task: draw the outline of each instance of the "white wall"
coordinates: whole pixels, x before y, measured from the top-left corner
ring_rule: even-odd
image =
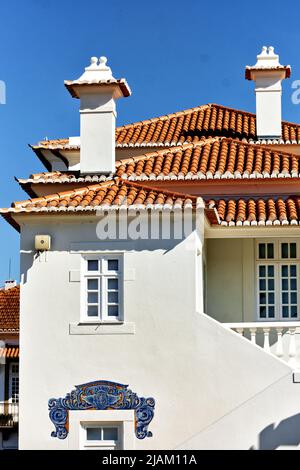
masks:
[[[300,443],[300,430],[299,383],[293,383],[292,373],[289,373],[278,381],[232,411],[184,443],[182,449],[225,449],[242,450],[246,449],[259,450],[273,450],[282,448],[291,449],[297,448]]]
[[[21,290],[21,317],[20,448],[25,449],[68,449],[68,439],[59,440],[50,436],[54,428],[48,416],[48,399],[62,397],[78,384],[103,379],[128,384],[133,391],[144,397],[153,396],[156,401],[155,416],[149,427],[154,437],[135,441],[136,449],[171,449],[179,447],[209,425],[290,373],[289,367],[236,334],[223,328],[218,322],[196,311],[196,247],[188,240],[179,243],[168,241],[108,242],[98,242],[95,236],[95,225],[91,222],[82,224],[77,217],[62,225],[44,219],[44,225],[29,224],[22,227],[21,244],[21,266],[23,282]],[[80,253],[70,253],[71,245],[75,249],[124,250],[125,271],[129,273],[125,282],[125,320],[135,323],[135,335],[69,335],[69,323],[79,321],[80,287],[78,282],[69,282],[69,270],[78,270],[80,266]],[[37,259],[32,251],[33,239],[36,233],[48,233],[53,237],[52,251]]]

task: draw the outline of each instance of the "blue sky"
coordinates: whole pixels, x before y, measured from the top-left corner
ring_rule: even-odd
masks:
[[[63,80],[78,78],[91,55],[107,55],[115,77],[126,77],[133,91],[133,96],[118,103],[118,125],[184,109],[209,102],[213,102],[255,112],[253,84],[244,79],[244,66],[253,64],[262,45],[273,45],[280,56],[281,63],[292,65],[292,78],[284,83],[283,100],[283,119],[300,123],[300,107],[291,102],[292,80],[300,79],[300,34],[299,23],[300,5],[289,0],[283,3],[267,0],[263,2],[255,0],[247,4],[239,1],[170,0],[145,2],[134,0],[8,0],[3,0],[1,4],[0,53],[0,79],[6,83],[6,105],[0,105],[0,207],[6,207],[14,200],[27,199],[26,195],[14,180],[14,176],[25,177],[44,168],[27,145],[45,138],[67,137],[79,134],[78,101],[72,99],[63,86]],[[0,220],[0,286],[7,277],[9,258],[12,258],[12,277],[19,278],[19,236],[4,220]]]

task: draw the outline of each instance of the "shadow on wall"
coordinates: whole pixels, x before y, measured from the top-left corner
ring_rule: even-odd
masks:
[[[282,420],[277,426],[273,423],[262,430],[259,435],[259,440],[258,447],[253,446],[248,450],[273,450],[277,449],[281,446],[298,446],[300,443],[300,413]]]

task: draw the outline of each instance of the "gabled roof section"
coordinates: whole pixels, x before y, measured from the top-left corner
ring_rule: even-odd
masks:
[[[248,112],[215,104],[208,104],[200,106],[150,119],[144,120],[116,128],[116,147],[139,147],[174,146],[195,142],[205,138],[219,136],[228,137],[241,140],[250,141],[257,141],[256,130],[256,115]],[[300,143],[300,125],[282,121],[282,139],[264,143],[277,143],[281,144],[288,143],[296,144]],[[69,139],[58,139],[54,140],[45,140],[40,142],[32,147],[35,151],[45,149],[71,150],[75,148],[79,149],[79,146],[70,146]]]
[[[19,179],[18,181],[24,188],[27,184],[46,183],[95,183],[116,178],[132,181],[187,180],[220,179],[275,178],[294,178],[300,176],[300,156],[278,150],[261,144],[250,144],[236,140],[217,137],[198,142],[147,153],[142,155],[117,161],[115,173],[107,176],[103,175],[86,176],[73,173],[62,173],[58,171],[54,172],[31,175],[30,179]]]
[[[0,332],[19,332],[19,322],[20,300],[20,286],[16,286],[8,289],[7,290],[3,289],[0,290]]]
[[[149,209],[179,209],[185,207],[189,207],[194,208],[202,204],[202,199],[196,196],[173,192],[151,187],[147,187],[131,182],[118,180],[97,184],[73,190],[12,203],[12,208],[4,209],[0,209],[0,213],[10,224],[19,229],[17,222],[13,218],[14,214],[72,213],[89,212],[95,212],[99,210],[118,210],[122,208]]]

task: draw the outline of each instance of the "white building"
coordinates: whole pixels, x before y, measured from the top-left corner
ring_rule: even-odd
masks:
[[[211,104],[115,128],[116,99],[131,95],[125,79],[115,80],[104,58],[94,58],[78,80],[65,82],[68,92],[80,101],[80,136],[42,142],[32,147],[48,171],[18,181],[31,198],[1,210],[4,218],[21,234],[20,410],[19,443],[20,449],[72,449],[109,448],[140,449],[263,449],[296,448],[300,442],[299,306],[300,208],[299,180],[300,126],[281,120],[281,81],[290,76],[290,66],[281,66],[273,48],[263,48],[255,66],[246,68],[246,78],[255,81],[257,115]]]
[[[18,422],[19,380],[19,305],[20,289],[14,281],[6,281],[4,287],[0,289],[0,450],[15,449],[18,447]]]

